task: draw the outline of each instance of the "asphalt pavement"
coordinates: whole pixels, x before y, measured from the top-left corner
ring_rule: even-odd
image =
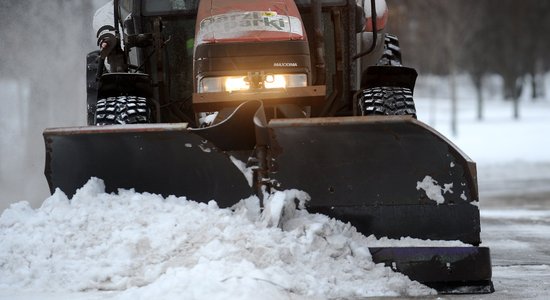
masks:
[[[550,164],[533,165],[497,166],[479,170],[480,203],[483,246],[490,247],[493,270],[493,282],[496,291],[492,294],[480,295],[442,296],[438,299],[550,299]]]

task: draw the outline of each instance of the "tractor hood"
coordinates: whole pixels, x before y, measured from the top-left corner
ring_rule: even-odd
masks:
[[[214,0],[210,1],[201,1],[199,7],[197,16],[196,37],[196,46],[207,43],[244,42],[272,41],[305,40],[305,33],[299,12],[294,1],[290,0],[273,1],[263,0],[256,1],[244,0]]]

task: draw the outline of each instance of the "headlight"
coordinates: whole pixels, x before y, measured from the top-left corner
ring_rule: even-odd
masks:
[[[250,89],[250,83],[246,81],[246,77],[229,77],[223,78],[222,76],[222,80],[224,83],[223,88],[224,86],[224,91],[230,92],[235,91],[247,90]]]
[[[227,76],[223,77],[205,77],[199,82],[198,93],[219,92],[228,92],[248,90],[250,89],[250,83],[247,76]],[[307,86],[307,74],[268,74],[264,76],[263,87],[267,89],[279,88],[302,87]]]

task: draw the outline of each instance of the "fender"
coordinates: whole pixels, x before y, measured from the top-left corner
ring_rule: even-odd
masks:
[[[98,99],[110,97],[115,97],[123,95],[129,95],[148,98],[152,98],[153,92],[152,85],[152,81],[149,75],[138,73],[110,73],[101,75],[98,86]]]
[[[414,91],[415,84],[418,74],[415,69],[401,66],[371,66],[362,74],[361,89],[385,86],[386,87],[399,87],[408,88],[412,91]]]

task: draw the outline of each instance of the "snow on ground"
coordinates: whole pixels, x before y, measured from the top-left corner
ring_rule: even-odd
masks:
[[[428,295],[433,291],[388,268],[373,263],[368,250],[369,239],[356,232],[352,226],[321,215],[315,215],[293,208],[295,196],[305,201],[305,195],[296,191],[276,192],[268,202],[269,208],[260,213],[259,200],[255,197],[244,200],[231,209],[219,209],[215,203],[201,204],[181,198],[143,194],[122,190],[117,194],[105,194],[102,180],[92,179],[70,200],[59,190],[37,209],[33,209],[25,202],[14,204],[1,215],[0,224],[0,297],[25,299],[25,295],[68,295],[72,298],[89,299],[96,295],[100,298],[130,299],[284,299],[352,298],[369,296]]]
[[[458,126],[456,136],[451,132],[451,103],[444,88],[448,86],[446,81],[439,77],[428,77],[423,79],[415,93],[415,97],[418,114],[418,119],[434,127],[466,153],[471,158],[481,166],[506,165],[515,163],[534,164],[542,162],[550,162],[550,101],[546,99],[531,100],[528,96],[530,92],[526,87],[520,103],[520,119],[514,121],[512,101],[503,101],[499,92],[500,86],[492,81],[499,81],[493,77],[488,79],[485,94],[484,117],[482,121],[477,120],[477,108],[476,95],[467,77],[459,77],[458,110]]]

